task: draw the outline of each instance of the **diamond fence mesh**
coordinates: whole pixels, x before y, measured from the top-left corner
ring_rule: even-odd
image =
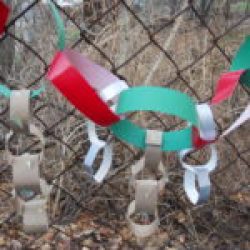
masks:
[[[169,174],[169,181],[161,197],[159,206],[161,223],[159,234],[148,241],[139,244],[131,234],[126,224],[125,215],[128,203],[131,198],[128,187],[130,167],[143,153],[110,136],[107,129],[99,128],[100,137],[111,139],[115,145],[113,168],[104,182],[98,185],[88,179],[82,167],[82,161],[89,147],[85,124],[85,118],[64,99],[44,78],[50,63],[56,51],[56,37],[54,23],[46,6],[38,1],[12,1],[12,15],[7,25],[5,34],[0,39],[0,73],[1,81],[12,89],[28,88],[34,89],[42,84],[46,84],[46,92],[32,102],[32,119],[42,130],[46,139],[46,159],[42,169],[42,174],[53,187],[49,203],[50,225],[49,231],[43,235],[27,235],[21,230],[21,226],[12,206],[12,193],[11,168],[4,159],[4,136],[9,131],[8,120],[8,102],[2,98],[0,114],[1,141],[0,190],[0,248],[15,249],[109,249],[140,249],[145,247],[159,249],[247,249],[249,245],[249,213],[250,205],[249,190],[250,170],[249,125],[245,125],[229,136],[217,142],[220,158],[219,168],[212,175],[213,191],[209,202],[201,206],[191,206],[185,197],[182,186],[182,172],[175,154],[164,154],[164,161]],[[250,13],[247,1],[170,1],[166,0],[148,1],[99,0],[91,1],[87,0],[74,7],[62,7],[55,2],[65,22],[68,47],[75,48],[128,82],[130,86],[139,85],[159,85],[180,90],[187,93],[200,102],[208,101],[213,94],[214,87],[220,74],[228,68],[231,60],[240,43],[249,32],[250,24]],[[249,91],[241,86],[231,99],[216,107],[215,114],[216,122],[220,131],[228,127],[239,114],[249,99]],[[178,119],[151,112],[144,114],[138,112],[132,114],[130,118],[145,127],[172,130],[185,125]],[[18,138],[20,146],[15,150],[25,152],[36,149],[36,142],[31,138]],[[201,162],[207,157],[205,149],[192,155],[192,161]]]

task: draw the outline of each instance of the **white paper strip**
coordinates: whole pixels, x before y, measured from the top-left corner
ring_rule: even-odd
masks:
[[[107,101],[111,100],[117,96],[124,90],[128,89],[128,86],[125,81],[119,80],[117,80],[103,89],[99,92],[99,96],[101,97],[103,101],[107,102]]]
[[[202,103],[204,104],[200,104],[196,105],[196,109],[198,114],[199,126],[200,137],[205,140],[210,141],[214,140],[216,138],[217,134],[216,125],[214,120],[212,111],[210,105],[206,103]]]
[[[225,130],[221,136],[222,137],[226,136],[227,135],[239,127],[244,123],[249,120],[250,120],[250,104],[248,104],[248,105],[244,111],[243,111],[238,119],[226,130]]]
[[[87,129],[89,138],[91,145],[86,156],[83,164],[88,173],[95,181],[99,183],[102,182],[107,174],[111,167],[112,161],[112,145],[108,144],[104,141],[99,139],[97,134],[96,132],[96,128],[94,123],[90,121],[87,121]],[[104,150],[103,154],[103,158],[99,168],[95,174],[94,173],[93,165],[97,155],[101,150]]]
[[[98,183],[102,182],[110,169],[111,168],[113,151],[112,150],[112,145],[104,141],[99,139],[96,131],[96,127],[94,123],[88,120],[87,125],[87,129],[88,135],[91,145],[85,158],[83,164],[89,175]],[[103,101],[107,102],[112,100],[113,102],[111,109],[114,110],[115,108],[116,102],[119,95],[122,91],[128,88],[128,86],[125,81],[119,80],[115,80],[103,88],[99,90],[99,94]],[[99,150],[104,150],[103,159],[100,166],[98,170],[94,175],[93,165],[98,153],[101,151]]]
[[[190,201],[194,204],[201,204],[207,201],[209,197],[211,187],[209,175],[211,171],[212,171],[216,168],[218,160],[217,151],[215,147],[215,145],[210,145],[211,151],[211,155],[210,159],[206,164],[202,165],[190,165],[184,162],[184,158],[192,151],[192,149],[184,150],[179,152],[179,159],[182,166],[185,170],[184,179],[184,189]],[[196,184],[196,179],[197,181],[197,187]]]

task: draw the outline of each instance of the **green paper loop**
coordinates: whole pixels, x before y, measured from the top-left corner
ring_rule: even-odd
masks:
[[[48,3],[50,10],[55,21],[57,34],[58,38],[57,46],[59,50],[63,50],[65,47],[65,30],[64,23],[57,8],[54,3],[50,0],[48,2]]]
[[[234,58],[231,65],[230,70],[230,71],[245,70],[247,71],[242,75],[240,79],[240,83],[245,85],[248,87],[250,87],[250,36],[246,36],[245,40],[241,45]]]
[[[11,94],[11,90],[7,87],[4,85],[0,85],[0,95],[5,96],[3,97],[9,98]]]
[[[140,86],[128,89],[124,91],[120,94],[119,101],[117,105],[116,112],[118,114],[122,114],[130,112],[139,111],[151,111],[164,113],[170,115],[174,115],[179,117],[190,122],[195,125],[197,124],[197,114],[195,111],[195,105],[192,99],[187,95],[181,92],[171,89],[161,87],[151,86]]]
[[[116,112],[121,115],[128,112],[141,111],[148,111],[161,112],[170,115],[174,115],[189,122],[190,126],[184,129],[163,133],[162,144],[161,149],[164,151],[176,151],[192,147],[192,125],[196,127],[198,126],[197,112],[193,100],[187,95],[178,91],[161,87],[145,86],[135,87],[122,92],[119,99]],[[132,123],[131,121],[124,119],[113,125],[110,128],[114,135],[120,139],[138,148],[143,149],[145,148],[145,142],[146,130]]]

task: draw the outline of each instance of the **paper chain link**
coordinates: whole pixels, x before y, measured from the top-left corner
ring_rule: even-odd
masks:
[[[111,167],[112,161],[112,144],[99,139],[96,132],[95,124],[108,127],[116,137],[134,146],[145,150],[147,156],[149,148],[147,140],[148,133],[152,133],[158,138],[157,151],[150,151],[151,157],[140,160],[132,169],[136,192],[135,199],[128,207],[127,217],[136,236],[143,237],[150,235],[155,231],[159,224],[156,205],[150,208],[148,202],[142,194],[151,194],[157,204],[157,192],[153,191],[160,185],[164,186],[166,175],[164,168],[160,168],[163,174],[163,181],[149,180],[135,180],[136,174],[143,169],[144,164],[157,165],[155,156],[161,151],[178,151],[180,162],[185,171],[184,176],[184,189],[190,201],[194,204],[200,204],[206,201],[209,197],[211,187],[209,174],[217,167],[217,152],[213,143],[220,138],[228,134],[250,119],[250,103],[239,117],[228,129],[218,136],[212,110],[214,106],[232,96],[239,83],[250,88],[250,37],[248,36],[238,50],[230,68],[229,72],[222,74],[217,84],[214,95],[209,103],[196,104],[189,96],[178,91],[162,87],[148,86],[128,88],[126,83],[100,66],[92,62],[84,56],[73,50],[65,49],[65,31],[63,21],[56,7],[51,0],[42,1],[48,5],[55,21],[58,38],[58,47],[59,51],[55,56],[47,73],[47,77],[60,92],[80,111],[91,120],[87,124],[89,138],[91,146],[84,160],[83,164],[89,175],[97,182],[102,182]],[[126,114],[135,111],[153,111],[175,116],[187,122],[186,128],[178,131],[163,132],[146,130],[136,125],[126,118]],[[206,164],[194,167],[185,163],[185,158],[189,153],[207,145],[211,148],[211,156]],[[149,225],[138,225],[131,221],[130,216],[138,210],[149,210],[155,214],[155,220]],[[46,204],[41,200],[34,203],[22,205],[27,213],[23,214],[24,224],[33,220],[33,211],[38,207]],[[4,31],[10,9],[0,0],[0,36]],[[10,119],[14,130],[18,127],[23,127],[28,112],[24,113],[18,111],[11,115],[15,119]],[[98,153],[103,148],[103,160],[95,174],[93,165]],[[13,95],[7,87],[0,85],[0,94],[13,100]],[[31,98],[35,97],[44,92],[44,87],[29,93]],[[60,6],[69,6],[67,1],[56,1]],[[30,231],[36,231],[34,224]],[[45,218],[43,213],[41,218]],[[198,184],[197,189],[196,180]]]
[[[14,206],[18,215],[21,216],[23,224],[23,230],[27,233],[39,233],[47,231],[49,222],[48,221],[48,217],[46,205],[51,188],[44,179],[40,178],[40,166],[44,156],[44,148],[45,146],[44,137],[41,131],[34,125],[30,121],[30,102],[31,90],[13,90],[10,96],[10,101],[9,110],[11,131],[6,136],[6,141],[5,145],[6,151],[6,158],[8,162],[12,167],[14,190],[13,189]],[[12,153],[9,146],[11,139],[16,134],[31,134],[35,136],[39,139],[42,149],[37,153],[32,153],[26,152],[20,155],[16,155]]]

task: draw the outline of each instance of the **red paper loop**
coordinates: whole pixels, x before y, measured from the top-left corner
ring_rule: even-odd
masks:
[[[0,1],[0,36],[5,30],[5,26],[8,19],[9,14],[10,12],[10,8],[1,0]]]
[[[120,117],[113,112],[108,106],[99,96],[96,91],[98,89],[98,85],[94,90],[93,86],[93,82],[89,82],[86,78],[89,77],[89,79],[97,81],[103,84],[104,81],[107,74],[107,71],[97,65],[92,63],[81,55],[76,52],[68,49],[57,53],[51,65],[47,74],[47,77],[60,92],[81,112],[85,115],[91,120],[95,123],[102,126],[109,126],[119,121]],[[109,76],[109,80],[116,80],[115,76]],[[95,71],[96,68],[99,72]]]

